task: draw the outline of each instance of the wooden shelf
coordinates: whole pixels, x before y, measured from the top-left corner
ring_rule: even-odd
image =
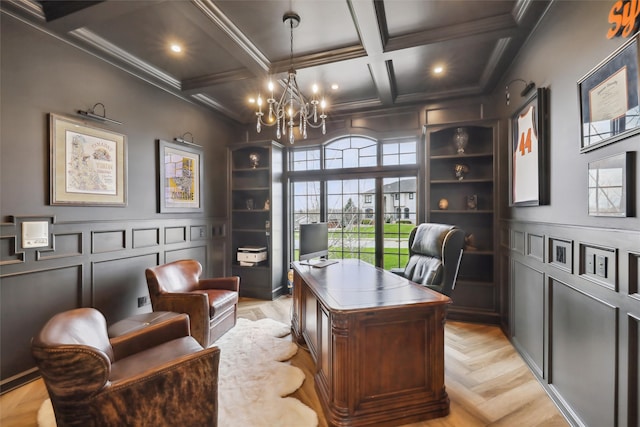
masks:
[[[258,172],[260,171],[269,172],[270,168],[268,167],[258,167],[254,168],[250,167],[238,167],[240,168],[236,168],[232,171],[235,173],[237,172],[244,173]]]
[[[486,157],[490,158],[494,157],[492,153],[488,152],[489,153],[481,153],[459,154],[435,155],[431,157],[431,160],[445,160],[454,159],[459,160],[463,159],[482,158]]]
[[[232,188],[231,191],[268,191],[271,189],[268,187],[234,187],[236,188]]]
[[[233,233],[234,232],[247,233],[261,233],[265,234],[266,228],[245,228],[236,227],[232,228]]]
[[[484,178],[482,179],[467,179],[459,180],[455,179],[437,180],[432,180],[431,183],[432,185],[445,184],[454,184],[458,185],[472,183],[493,183],[493,179],[489,178]]]
[[[430,211],[430,213],[435,214],[492,214],[495,212],[492,210],[445,210],[435,209]]]
[[[239,264],[235,263],[233,265],[234,270],[235,269],[240,269],[263,270],[268,270],[270,269],[268,265],[267,264],[263,265],[249,266],[243,266]]]

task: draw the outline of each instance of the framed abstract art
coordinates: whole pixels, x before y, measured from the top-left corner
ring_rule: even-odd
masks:
[[[159,209],[161,213],[184,212],[203,212],[202,195],[203,151],[199,146],[175,143],[162,140],[158,140],[159,154]]]

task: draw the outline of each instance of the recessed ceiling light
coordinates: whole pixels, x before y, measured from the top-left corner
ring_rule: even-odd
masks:
[[[334,91],[339,89],[339,85],[337,83],[333,83],[331,86],[331,89],[334,90]]]
[[[179,44],[175,43],[172,43],[170,47],[170,48],[173,52],[178,53],[182,52],[182,48]]]
[[[440,74],[443,73],[444,69],[444,67],[442,66],[436,66],[433,68],[433,72],[436,74]]]

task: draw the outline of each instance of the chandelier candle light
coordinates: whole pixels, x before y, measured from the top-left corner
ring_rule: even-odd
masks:
[[[293,12],[286,12],[283,17],[283,22],[289,26],[290,32],[290,65],[284,91],[277,102],[274,96],[274,85],[272,80],[268,83],[269,96],[266,101],[268,108],[268,121],[263,121],[264,112],[262,111],[263,99],[259,93],[256,101],[258,108],[256,129],[259,134],[263,125],[268,126],[277,125],[276,136],[279,140],[283,134],[288,134],[289,143],[294,144],[294,127],[298,126],[303,139],[307,139],[307,127],[316,128],[322,128],[322,133],[326,135],[326,102],[324,98],[319,99],[318,86],[314,84],[312,89],[313,93],[312,97],[308,102],[298,87],[296,76],[296,71],[293,66],[293,29],[300,24],[300,16]]]

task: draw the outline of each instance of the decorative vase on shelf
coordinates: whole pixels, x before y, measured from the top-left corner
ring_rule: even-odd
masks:
[[[468,143],[469,135],[465,127],[459,127],[455,130],[453,138],[454,144],[458,154],[464,154]]]
[[[478,208],[478,204],[477,195],[473,194],[475,195],[470,195],[466,197],[466,205],[468,210],[477,210]]]
[[[465,178],[465,176],[469,171],[470,170],[468,166],[464,164],[456,164],[454,168],[456,178],[461,181]]]
[[[256,168],[259,166],[260,157],[258,153],[253,152],[249,154],[249,158],[251,167],[255,169]]]

